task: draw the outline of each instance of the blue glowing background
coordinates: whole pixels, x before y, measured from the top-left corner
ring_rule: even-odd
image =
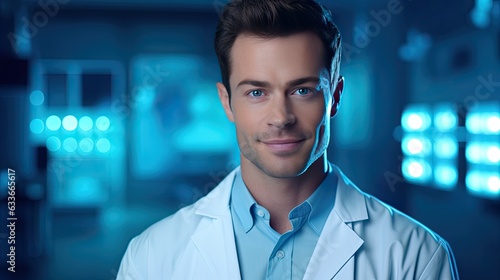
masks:
[[[41,0],[2,0],[0,4],[0,108],[2,124],[0,135],[0,221],[7,221],[7,168],[16,169],[16,205],[19,221],[16,233],[17,274],[7,274],[7,228],[0,230],[0,279],[115,279],[120,260],[130,239],[152,224],[205,195],[240,162],[234,127],[226,118],[218,100],[215,83],[221,80],[213,46],[213,37],[221,6],[228,1],[182,0]],[[500,110],[500,2],[491,0],[428,1],[384,0],[321,1],[330,8],[343,36],[343,45],[341,73],[346,78],[344,95],[338,115],[333,119],[329,159],[340,167],[359,187],[421,221],[449,241],[454,251],[462,279],[500,279]]]

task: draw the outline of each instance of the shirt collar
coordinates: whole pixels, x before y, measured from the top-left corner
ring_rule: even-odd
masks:
[[[313,230],[314,230],[319,236],[329,215],[335,203],[336,192],[337,188],[337,183],[338,179],[336,174],[332,172],[332,168],[329,164],[329,169],[327,174],[325,178],[317,189],[313,193],[304,203],[309,203],[311,207],[311,212],[309,216],[309,223]]]
[[[290,211],[289,218],[305,215],[309,215],[308,220],[310,225],[315,232],[319,235],[334,205],[337,187],[337,175],[332,170],[332,168],[329,164],[329,170],[325,178],[317,189],[313,193],[313,194],[302,203],[294,208]],[[254,226],[254,218],[252,213],[257,205],[255,200],[248,190],[242,179],[241,172],[239,169],[236,173],[231,194],[231,207],[235,212],[246,233]]]
[[[254,222],[252,214],[252,207],[255,207],[256,202],[248,190],[242,179],[240,170],[238,170],[235,177],[231,194],[231,201],[230,203],[232,210],[233,208],[246,233],[254,226]]]

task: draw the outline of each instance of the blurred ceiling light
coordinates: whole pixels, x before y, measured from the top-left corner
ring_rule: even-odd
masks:
[[[475,1],[475,5],[474,7],[470,13],[470,17],[472,22],[476,27],[481,28],[485,28],[489,26],[490,25],[492,9],[493,7],[493,0],[477,0]]]

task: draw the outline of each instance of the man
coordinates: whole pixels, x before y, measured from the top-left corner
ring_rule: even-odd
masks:
[[[228,175],[212,192],[194,204],[157,223],[132,240],[122,261],[118,279],[377,279],[458,279],[453,256],[446,241],[417,222],[359,190],[334,166],[327,161],[326,152],[330,135],[330,120],[337,112],[344,83],[339,74],[340,52],[340,35],[328,11],[312,0],[235,0],[228,4],[223,12],[216,32],[215,47],[219,59],[223,83],[216,84],[220,99],[228,119],[235,123],[240,151],[241,166]]]

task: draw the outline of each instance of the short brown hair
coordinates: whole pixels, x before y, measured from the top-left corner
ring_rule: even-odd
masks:
[[[216,31],[214,44],[221,71],[222,81],[230,95],[229,79],[231,70],[231,63],[230,56],[233,45],[238,35],[245,33],[267,38],[286,36],[302,32],[312,32],[319,36],[323,43],[325,51],[325,59],[332,79],[336,78],[339,69],[341,48],[341,38],[339,30],[333,22],[330,11],[320,4],[312,0],[233,0],[223,8]]]

